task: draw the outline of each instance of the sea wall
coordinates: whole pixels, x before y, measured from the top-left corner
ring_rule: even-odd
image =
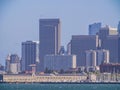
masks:
[[[26,83],[37,82],[35,83],[40,82],[81,82],[86,80],[87,78],[87,76],[83,75],[56,75],[58,76],[52,75],[54,76],[49,75],[45,76],[47,75],[40,76],[36,76],[26,75],[3,75],[3,81],[5,82],[12,83],[16,82],[21,83]]]

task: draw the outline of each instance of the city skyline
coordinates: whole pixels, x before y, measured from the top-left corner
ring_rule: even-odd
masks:
[[[26,41],[26,40],[39,40],[38,37],[37,33],[39,32],[39,24],[38,24],[40,18],[53,18],[54,17],[59,17],[61,20],[62,21],[62,45],[64,45],[66,47],[66,45],[70,40],[72,35],[80,34],[88,34],[88,25],[91,24],[91,23],[100,22],[104,25],[107,24],[113,27],[117,27],[118,21],[119,21],[119,12],[117,11],[117,7],[114,7],[113,3],[106,1],[99,1],[97,2],[93,0],[93,1],[89,2],[89,1],[76,1],[76,2],[70,1],[68,5],[68,8],[65,8],[65,10],[61,9],[64,8],[66,5],[67,4],[67,1],[65,1],[65,4],[61,3],[64,2],[64,1],[59,1],[57,2],[56,1],[53,4],[46,3],[46,5],[41,5],[41,7],[39,6],[39,4],[35,4],[40,1],[34,2],[34,1],[29,1],[31,3],[28,5],[28,8],[25,8],[26,5],[26,2],[22,1],[21,2],[19,1],[18,2],[12,1],[8,6],[8,3],[6,4],[7,7],[4,6],[4,5],[1,6],[2,7],[2,9],[0,9],[0,12],[2,12],[0,18],[2,18],[2,21],[0,21],[1,31],[0,40],[2,44],[0,48],[0,63],[4,64],[5,58],[8,53],[16,53],[20,55],[21,52],[21,42]],[[46,10],[39,13],[36,13],[38,10]],[[30,12],[29,10],[32,10],[32,12],[34,13],[29,16]],[[45,4],[46,1],[41,1],[41,3]],[[106,10],[108,11],[109,15],[108,15],[105,13]],[[80,6],[81,5],[80,2],[85,5],[85,7],[82,5],[82,6]],[[25,10],[28,10],[28,14],[25,13]],[[49,7],[51,7],[51,12],[49,11]],[[96,10],[95,7],[98,5],[98,8]],[[47,9],[46,8],[43,8],[44,7],[48,5]],[[80,10],[80,12],[78,12],[78,15],[74,15],[77,14],[77,11],[79,11]],[[31,4],[33,2],[33,7],[31,7],[32,4]],[[64,12],[68,11],[68,14]],[[19,13],[25,13],[25,14],[22,15],[22,14]],[[91,5],[93,5],[93,6],[89,6],[89,4]],[[18,10],[23,10],[23,12]],[[26,16],[28,15],[29,17],[27,18]],[[29,31],[29,33],[26,33],[27,31]],[[102,7],[99,7],[99,6],[102,5]],[[105,13],[103,16],[102,13]],[[72,3],[74,6],[72,7]],[[63,7],[60,6],[61,4]],[[107,7],[106,7],[106,4],[107,4]],[[56,9],[53,8],[56,7]],[[34,11],[36,9],[35,13]],[[97,14],[97,12],[100,12]],[[23,18],[20,20],[20,18]],[[60,5],[57,4],[59,3]],[[25,21],[22,20],[24,19]],[[35,7],[35,5],[37,6]],[[57,7],[57,5],[59,6]],[[51,6],[53,6],[52,8]],[[25,8],[25,10],[23,10]],[[42,7],[43,9],[41,9]],[[88,8],[90,8],[89,10]],[[105,8],[105,10],[103,8]],[[65,13],[65,15],[63,15]],[[93,16],[95,14],[95,16]],[[99,16],[98,14],[100,14]],[[15,18],[14,16],[16,16]],[[107,18],[106,20],[105,18]],[[10,23],[10,21],[12,22]],[[31,22],[30,24],[29,22]],[[97,3],[100,2],[100,3]],[[100,5],[97,4],[100,4]],[[18,5],[18,6],[15,6]],[[53,12],[53,13],[50,13]],[[109,14],[112,13],[112,14]],[[7,27],[4,27],[7,26]]]

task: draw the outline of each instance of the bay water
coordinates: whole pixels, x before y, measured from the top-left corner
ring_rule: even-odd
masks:
[[[41,84],[37,83],[29,84],[12,84],[4,83],[0,83],[0,90],[120,90],[120,84]]]

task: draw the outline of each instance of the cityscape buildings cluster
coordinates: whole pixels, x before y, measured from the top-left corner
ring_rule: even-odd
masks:
[[[104,27],[102,27],[102,25],[99,21],[99,23],[90,24],[88,29],[89,33],[88,35],[72,35],[72,37],[71,39],[67,45],[67,50],[65,51],[63,46],[61,46],[61,23],[60,19],[40,19],[39,22],[39,41],[28,41],[22,42],[22,46],[21,44],[22,50],[22,56],[20,61],[20,58],[16,55],[12,55],[7,57],[6,62],[5,71],[8,73],[16,74],[20,72],[32,72],[32,67],[35,67],[36,71],[39,72],[45,72],[46,69],[51,71],[55,71],[60,72],[61,70],[68,71],[80,68],[79,69],[83,68],[83,67],[89,71],[89,68],[94,70],[102,64],[106,63],[107,64],[113,63],[115,64],[120,63],[120,54],[119,56],[120,50],[120,23],[119,21],[118,28],[111,28],[111,27],[107,25]],[[104,71],[102,67],[102,72]],[[19,66],[20,64],[21,66],[21,67]]]
[[[5,68],[6,72],[10,74],[19,74],[21,71],[21,64],[20,59],[17,54],[13,54],[11,55],[9,54],[6,59]]]

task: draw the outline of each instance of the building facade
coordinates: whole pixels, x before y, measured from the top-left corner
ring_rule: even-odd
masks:
[[[76,68],[76,55],[46,55],[44,59],[45,60],[44,63],[44,71],[47,67],[47,69],[52,70],[58,71],[62,70],[67,71],[71,69],[72,68]]]
[[[85,66],[85,52],[86,50],[95,49],[98,47],[98,36],[96,35],[97,36],[93,35],[74,35],[73,37],[72,35],[71,46],[71,54],[78,56],[77,57],[77,66]]]
[[[112,36],[113,35],[118,35],[118,33],[117,28],[113,28],[107,25],[104,27],[100,28],[99,33],[98,31],[99,38],[101,42],[101,46],[102,48],[105,41],[106,37],[110,35]],[[105,48],[103,48],[103,49],[104,49]]]
[[[105,50],[101,49],[103,50],[87,50],[86,53],[86,67],[91,67],[92,66],[93,67],[101,65],[101,63],[105,63],[103,62],[108,63],[109,63],[109,50]]]
[[[109,50],[110,54],[110,62],[113,63],[119,63],[120,61],[120,54],[119,56],[120,50],[120,46],[119,48],[120,44],[120,36],[118,35],[111,35],[107,36],[104,40],[103,45],[102,43],[102,48],[105,49]]]
[[[117,28],[112,28],[109,26],[105,26],[107,27],[102,27],[99,32],[99,34],[98,32],[99,38],[101,42],[101,49],[104,49],[109,50],[110,56],[110,62],[112,63],[116,63],[120,62],[120,55],[119,54],[120,50],[119,46],[120,42],[119,40],[120,36],[119,37]]]
[[[89,35],[96,35],[99,31],[101,27],[101,23],[100,22],[98,23],[94,23],[89,25]]]
[[[103,63],[105,64],[101,64],[100,67],[100,72],[103,73],[107,72],[108,73],[120,73],[120,64],[118,63],[107,63],[109,64]]]
[[[86,50],[86,67],[95,67],[96,65],[96,60],[97,56],[96,58],[96,52],[92,50],[88,50],[87,52]]]
[[[61,24],[59,19],[40,19],[39,24],[39,38],[40,44],[39,48],[40,54],[40,69],[43,70],[44,66],[44,56],[50,54],[56,54],[54,55],[58,54],[61,47],[61,30],[60,25],[61,27],[60,23]]]
[[[9,74],[17,74],[21,72],[21,66],[20,59],[17,54],[10,54],[12,55],[8,55],[6,59],[6,66],[4,67],[6,67],[5,71]]]
[[[32,64],[35,64],[39,62],[39,42],[37,41],[25,41],[27,42],[22,42],[22,71],[31,71],[32,69],[33,68],[29,66]]]

